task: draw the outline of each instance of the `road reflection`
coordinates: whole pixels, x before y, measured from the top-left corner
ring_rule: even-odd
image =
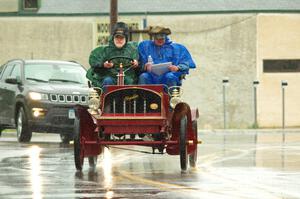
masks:
[[[190,169],[184,175],[180,171],[180,165],[179,156],[173,156],[166,154],[151,154],[151,148],[132,146],[123,146],[104,148],[103,152],[98,158],[97,166],[89,169],[88,158],[84,160],[83,172],[76,171],[74,164],[73,145],[63,146],[56,142],[46,142],[43,134],[40,140],[19,144],[6,134],[0,138],[0,198],[104,198],[108,199],[115,198],[151,198],[155,199],[168,198],[184,199],[189,198],[199,198],[203,199],[220,198],[238,199],[243,198],[253,199],[260,198],[300,198],[299,186],[300,172],[300,130],[296,132],[242,132],[236,131],[199,133],[199,138],[204,141],[198,148],[198,164],[195,170]]]
[[[104,147],[103,158],[102,165],[103,163],[103,167],[104,181],[104,188],[106,189],[106,193],[105,195],[107,199],[109,199],[113,198],[114,192],[112,190],[113,185],[112,176],[112,159],[110,150],[106,147]]]
[[[41,150],[39,147],[39,146],[34,145],[29,148],[29,156],[31,175],[31,188],[33,193],[32,198],[37,199],[43,198],[42,197],[42,192],[41,185],[42,187],[41,181],[40,170],[41,172],[40,161],[40,154]]]

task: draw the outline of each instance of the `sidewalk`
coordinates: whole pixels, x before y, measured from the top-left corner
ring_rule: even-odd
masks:
[[[271,129],[273,128],[259,129],[260,128],[256,129],[202,129],[198,128],[198,133],[240,133],[238,134],[243,133],[299,133],[300,135],[300,128],[287,128],[283,129],[281,128],[277,128]]]

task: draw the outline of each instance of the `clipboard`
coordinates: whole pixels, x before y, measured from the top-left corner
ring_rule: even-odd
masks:
[[[173,65],[172,64],[172,62],[164,62],[166,63],[153,64],[151,67],[151,72],[157,75],[161,75],[169,71],[169,66]]]

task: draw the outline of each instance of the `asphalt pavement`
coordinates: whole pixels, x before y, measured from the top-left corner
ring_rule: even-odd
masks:
[[[203,130],[199,130],[199,138],[204,142],[198,146],[198,160],[197,167],[182,173],[180,169],[179,157],[166,154],[152,154],[152,150],[146,147],[130,146],[106,147],[104,153],[99,156],[96,168],[90,168],[86,159],[82,172],[76,171],[74,164],[73,149],[73,144],[65,145],[61,144],[59,136],[52,134],[34,134],[31,142],[26,144],[16,142],[16,132],[6,130],[0,138],[0,198],[107,198],[183,198],[196,198],[255,199],[259,198],[268,199],[276,199],[280,198],[289,199],[300,198],[300,129],[281,129]]]

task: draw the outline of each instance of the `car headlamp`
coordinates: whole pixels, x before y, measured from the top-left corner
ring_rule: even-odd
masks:
[[[29,92],[29,95],[30,99],[35,100],[48,100],[48,95],[44,93],[33,92]]]
[[[180,91],[181,91],[179,87],[175,86],[174,87],[170,87],[170,88],[169,92],[171,96],[170,103],[171,108],[173,108],[174,109],[177,104],[181,102],[182,102],[181,95]],[[170,92],[171,90],[171,94]]]
[[[92,88],[89,94],[88,101],[89,110],[91,114],[97,114],[99,113],[98,110],[99,109],[101,100],[99,95],[97,91],[93,89]]]
[[[178,103],[182,102],[182,99],[179,97],[172,97],[170,101],[170,105],[172,109],[173,108],[174,109]]]

